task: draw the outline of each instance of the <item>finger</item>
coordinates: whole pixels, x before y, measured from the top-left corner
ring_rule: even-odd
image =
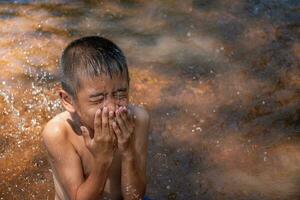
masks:
[[[127,116],[126,109],[125,107],[121,107],[119,113],[120,118],[123,120],[124,124],[125,127],[128,128],[127,126],[128,120]]]
[[[133,119],[132,113],[130,109],[126,108],[125,107],[122,115],[124,117],[122,118],[125,123],[126,126],[128,131],[131,132],[133,131],[134,124]]]
[[[107,135],[109,134],[109,130],[108,117],[108,108],[106,107],[104,107],[102,113],[102,130],[101,130],[103,134],[103,135]]]
[[[121,131],[119,127],[115,121],[113,121],[112,125],[114,132],[115,132],[118,139],[118,140],[122,139],[122,136]]]
[[[101,132],[101,116],[102,112],[101,109],[98,109],[96,112],[94,122],[94,138],[96,135],[96,137],[100,136]]]
[[[80,127],[82,134],[83,138],[86,145],[87,146],[89,146],[91,143],[91,138],[89,134],[89,132],[87,128],[83,126]]]
[[[113,122],[114,112],[113,111],[109,111],[109,132],[111,135],[112,137],[114,135],[114,131],[112,126]]]
[[[120,111],[121,107],[117,106],[116,110],[115,111],[116,116]]]
[[[133,119],[133,113],[131,109],[127,108],[127,115],[130,121],[131,120]]]
[[[128,113],[127,108],[123,107],[121,111],[121,116],[124,121],[127,121],[128,115]]]
[[[121,114],[117,114],[116,119],[122,133],[123,134],[127,134],[127,128],[123,120],[120,115]]]
[[[113,136],[113,140],[114,148],[116,148],[118,143],[118,138],[114,130],[113,125],[112,123],[112,128],[114,133]]]

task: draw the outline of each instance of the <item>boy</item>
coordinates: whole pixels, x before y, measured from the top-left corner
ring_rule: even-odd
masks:
[[[128,97],[130,81],[125,57],[120,49],[112,42],[104,38],[96,36],[90,36],[78,39],[70,43],[63,52],[60,63],[60,71],[62,88],[59,92],[62,104],[66,111],[57,115],[46,124],[42,134],[53,173],[56,200],[87,200],[106,199],[117,200],[124,199],[128,200],[143,199],[146,187],[146,160],[148,139],[149,115],[145,109],[129,104]]]

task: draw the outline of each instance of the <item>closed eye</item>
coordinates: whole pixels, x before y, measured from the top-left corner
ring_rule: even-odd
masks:
[[[104,97],[100,97],[96,98],[90,99],[90,102],[95,103],[99,103],[104,101]]]

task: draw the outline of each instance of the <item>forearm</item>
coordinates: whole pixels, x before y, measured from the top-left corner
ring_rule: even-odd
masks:
[[[110,168],[111,163],[96,162],[91,172],[85,182],[82,183],[78,188],[76,193],[75,200],[94,200],[99,199],[102,194],[104,190],[104,188],[108,175]]]
[[[145,193],[146,185],[146,184],[141,172],[139,170],[138,163],[133,153],[130,153],[130,155],[123,156],[122,159],[122,192],[124,200],[139,200],[143,199]]]

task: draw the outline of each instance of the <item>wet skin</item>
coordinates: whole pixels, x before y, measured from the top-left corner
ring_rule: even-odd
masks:
[[[56,199],[103,199],[107,198],[114,199],[139,199],[145,194],[147,141],[149,124],[149,115],[145,109],[129,104],[128,99],[129,86],[126,78],[120,76],[111,78],[106,76],[102,76],[92,79],[84,79],[80,81],[81,87],[78,93],[75,101],[64,91],[59,92],[66,111],[59,114],[48,122],[43,132],[43,138],[49,157],[49,161],[52,167],[56,193]]]

